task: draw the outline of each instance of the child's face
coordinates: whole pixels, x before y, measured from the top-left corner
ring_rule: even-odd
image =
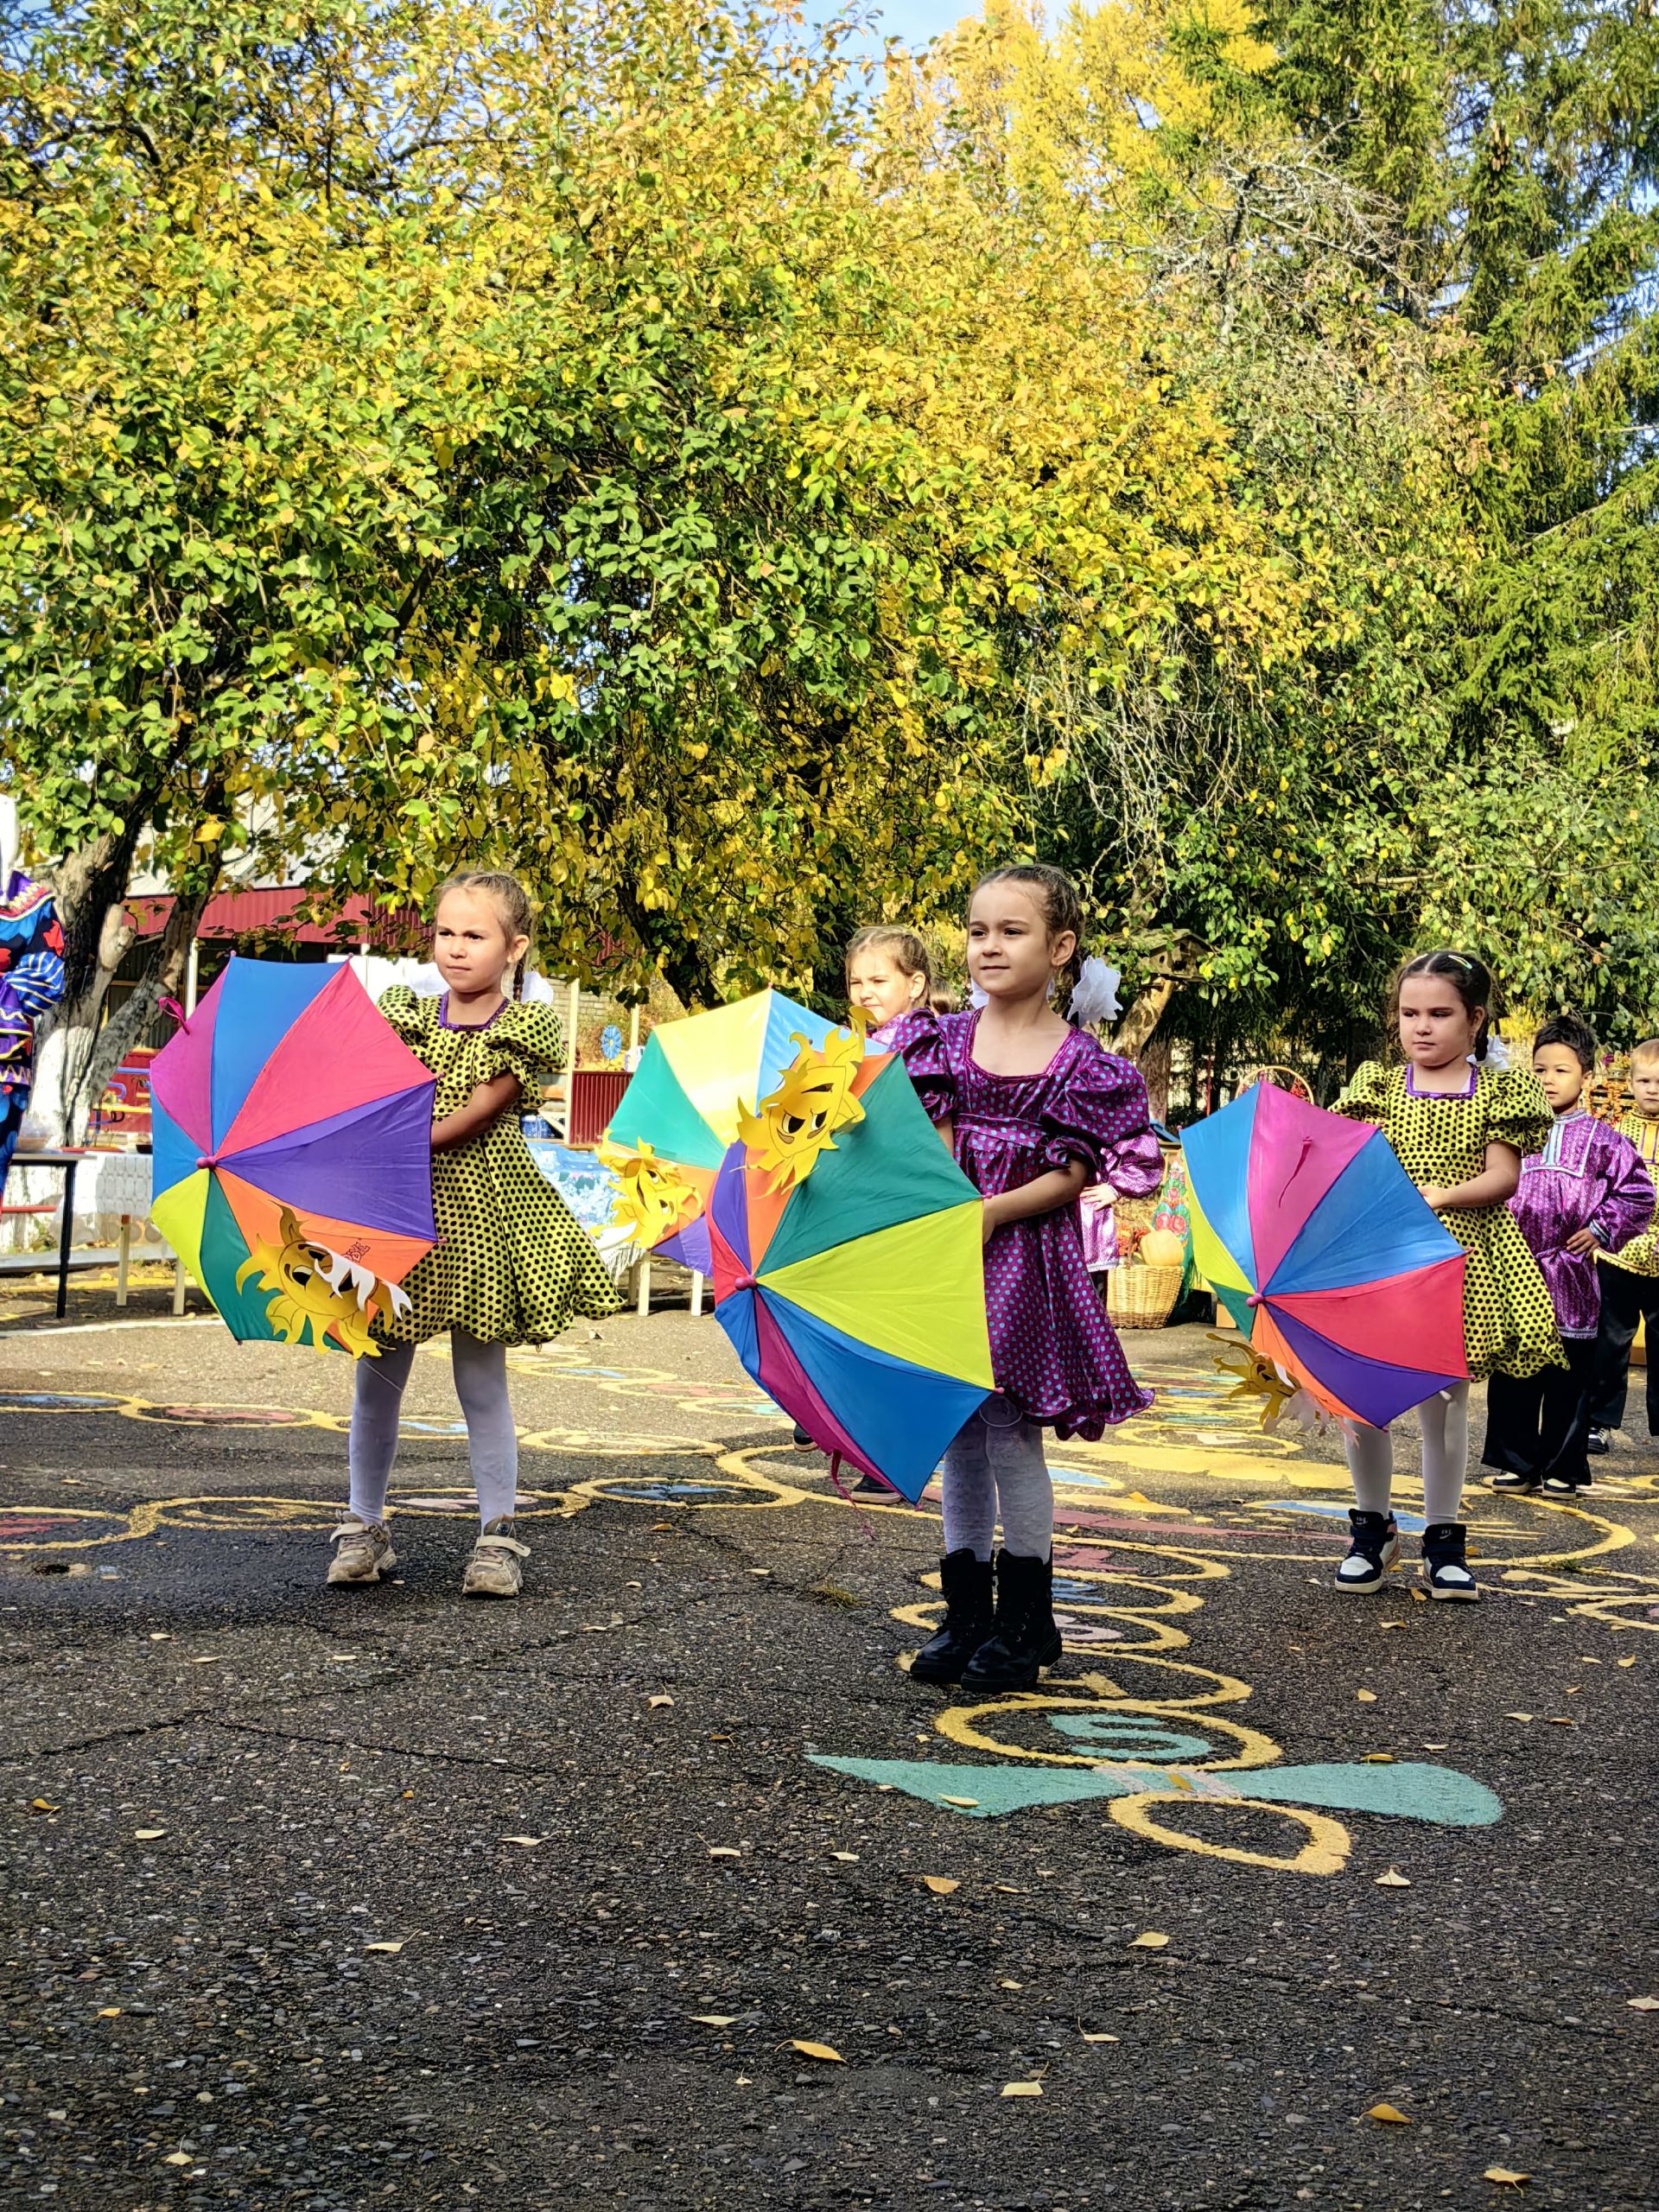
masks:
[[[925,983],[922,975],[906,975],[897,964],[892,952],[871,947],[855,955],[848,965],[848,993],[850,1003],[868,1014],[874,1029],[915,1009],[922,1001]]]
[[[1401,987],[1397,1030],[1402,1052],[1411,1064],[1426,1068],[1441,1068],[1470,1056],[1485,1009],[1466,1009],[1450,977],[1421,975],[1407,978]]]
[[[448,988],[462,995],[484,994],[500,988],[502,978],[527,949],[527,938],[508,938],[500,914],[491,899],[461,888],[448,891],[439,903],[435,929],[434,959]]]
[[[1630,1071],[1630,1087],[1636,1110],[1646,1118],[1659,1118],[1659,1055],[1632,1061]]]
[[[1587,1076],[1576,1054],[1564,1044],[1554,1043],[1536,1047],[1533,1056],[1533,1068],[1553,1111],[1558,1114],[1572,1110],[1580,1101]]]
[[[999,881],[982,887],[973,899],[968,923],[968,967],[971,979],[988,998],[1016,1001],[1042,995],[1077,949],[1075,933],[1065,931],[1051,939],[1042,904],[1031,890],[1016,882]]]

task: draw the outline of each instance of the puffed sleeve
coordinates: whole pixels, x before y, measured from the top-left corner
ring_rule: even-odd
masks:
[[[556,1072],[563,1061],[565,1046],[563,1024],[552,1007],[543,1001],[509,1001],[483,1036],[486,1081],[505,1073],[515,1076],[527,1092],[538,1092],[542,1082]]]
[[[1336,1114],[1358,1121],[1382,1124],[1385,1116],[1388,1072],[1379,1063],[1370,1061],[1362,1064],[1331,1109]]]
[[[949,1062],[939,1019],[927,1008],[896,1020],[887,1032],[887,1049],[899,1054],[929,1117],[937,1124],[951,1119],[957,1104],[956,1079]]]
[[[1161,1147],[1152,1128],[1149,1103],[1143,1077],[1133,1063],[1109,1053],[1090,1039],[1046,1096],[1039,1113],[1043,1128],[1042,1166],[1046,1170],[1062,1168],[1074,1160],[1084,1162],[1090,1183],[1107,1182],[1122,1197],[1137,1197],[1154,1192],[1162,1184],[1166,1167]]]
[[[412,1046],[417,1045],[423,1034],[423,1001],[413,989],[406,985],[393,985],[382,993],[377,1002],[378,1011],[403,1039]]]
[[[1653,1221],[1656,1198],[1655,1185],[1645,1162],[1628,1139],[1604,1124],[1599,1134],[1602,1186],[1591,1218],[1603,1249],[1623,1255],[1637,1239],[1637,1259],[1645,1256],[1653,1238],[1643,1236]]]
[[[1553,1124],[1554,1116],[1537,1078],[1529,1069],[1511,1067],[1497,1073],[1492,1085],[1488,1112],[1487,1140],[1510,1145],[1524,1158],[1541,1152]]]

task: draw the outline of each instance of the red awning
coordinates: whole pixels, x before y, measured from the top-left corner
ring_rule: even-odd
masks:
[[[302,885],[265,889],[240,889],[220,893],[209,901],[197,929],[198,938],[220,939],[277,935],[292,943],[327,945],[333,950],[351,950],[366,941],[373,950],[397,954],[419,949],[425,940],[425,925],[414,909],[378,907],[360,895],[335,902],[331,920],[296,919],[299,908],[313,900],[326,913],[330,908],[326,896]],[[176,901],[170,896],[130,898],[127,904],[141,939],[156,935],[163,929]]]

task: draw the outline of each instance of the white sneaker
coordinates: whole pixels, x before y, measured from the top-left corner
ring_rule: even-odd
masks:
[[[518,1540],[513,1532],[515,1524],[510,1517],[501,1517],[488,1523],[477,1540],[464,1575],[461,1592],[464,1596],[516,1599],[523,1586],[521,1561],[529,1556],[529,1547]]]
[[[328,1586],[373,1584],[397,1565],[388,1529],[383,1523],[366,1523],[351,1516],[332,1533],[335,1551],[326,1577]]]
[[[1400,1540],[1394,1516],[1350,1508],[1351,1541],[1350,1552],[1338,1565],[1333,1582],[1337,1590],[1346,1594],[1369,1594],[1379,1589],[1387,1573],[1397,1566],[1400,1557]]]

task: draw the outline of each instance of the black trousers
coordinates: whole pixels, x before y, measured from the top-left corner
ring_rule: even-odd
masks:
[[[1540,1480],[1551,1476],[1583,1486],[1592,1480],[1586,1447],[1590,1423],[1589,1404],[1597,1347],[1595,1339],[1564,1339],[1563,1348],[1569,1363],[1522,1380],[1497,1372],[1488,1379],[1487,1423],[1482,1458],[1484,1465]]]
[[[1631,1349],[1638,1321],[1646,1320],[1646,1408],[1649,1435],[1659,1437],[1659,1277],[1640,1275],[1611,1266],[1598,1266],[1597,1273],[1602,1295],[1594,1373],[1589,1400],[1589,1426],[1603,1430],[1620,1429],[1624,1425]]]

